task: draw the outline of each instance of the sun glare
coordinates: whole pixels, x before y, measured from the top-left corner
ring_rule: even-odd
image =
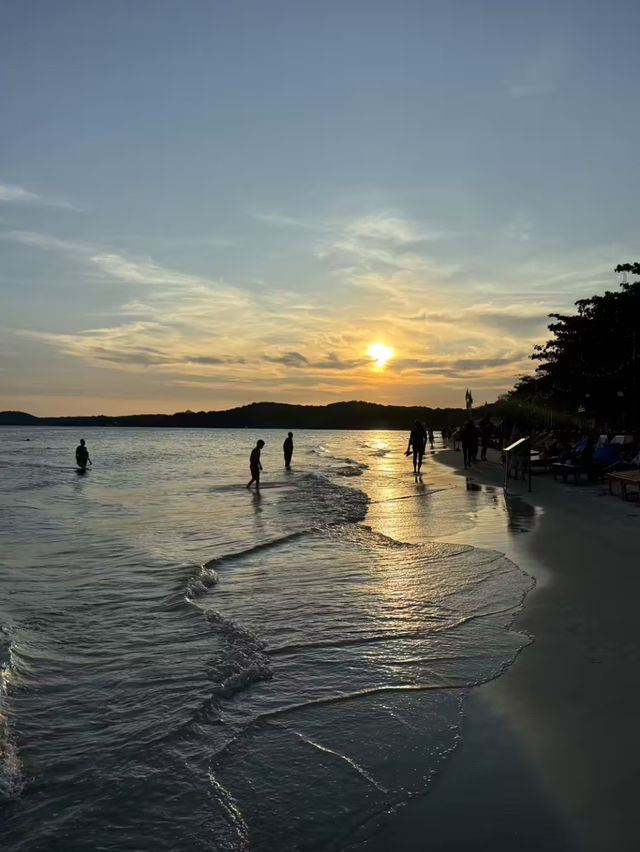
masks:
[[[375,361],[375,367],[381,368],[385,366],[385,365],[394,354],[393,349],[381,343],[372,343],[366,353]]]

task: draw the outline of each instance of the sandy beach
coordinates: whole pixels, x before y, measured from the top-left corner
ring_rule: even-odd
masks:
[[[526,484],[510,480],[508,504],[518,534],[501,533],[478,517],[474,528],[454,538],[500,549],[537,580],[513,626],[532,635],[533,641],[502,676],[472,691],[466,702],[463,741],[430,794],[415,800],[387,821],[367,849],[443,850],[484,849],[623,851],[637,849],[636,762],[640,741],[636,720],[640,683],[637,611],[640,583],[637,567],[640,542],[640,510],[636,503],[609,496],[605,485],[564,485],[545,475],[534,477],[532,494],[527,493]],[[462,469],[461,452],[444,451],[433,461],[461,487],[500,486],[502,471],[497,453],[468,472]],[[520,515],[535,519],[517,530]]]

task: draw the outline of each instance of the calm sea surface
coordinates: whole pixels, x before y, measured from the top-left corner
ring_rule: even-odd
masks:
[[[269,430],[201,430],[0,428],[0,838],[2,850],[326,850],[347,848],[371,837],[379,817],[426,791],[461,739],[461,705],[469,688],[499,674],[529,639],[508,628],[532,580],[500,553],[446,542],[447,535],[473,525],[474,512],[486,505],[501,511],[500,493],[453,487],[429,454],[419,482],[403,454],[408,436],[394,432],[296,431],[292,471],[284,471],[281,446],[286,433]],[[265,440],[262,496],[247,492],[249,452],[259,436]],[[84,476],[76,471],[73,450],[84,436],[94,465]]]

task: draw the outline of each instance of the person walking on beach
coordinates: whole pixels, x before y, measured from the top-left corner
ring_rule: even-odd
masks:
[[[423,424],[416,420],[410,434],[407,450],[405,454],[408,455],[413,451],[413,463],[414,473],[420,472],[427,441],[427,433]]]
[[[461,438],[464,466],[465,469],[470,468],[477,454],[477,434],[476,429],[471,420],[467,420],[464,424],[461,430]]]
[[[430,446],[430,449],[433,450],[434,446],[434,433],[432,428],[428,428],[428,438]]]
[[[493,425],[489,417],[485,414],[479,424],[480,428],[481,456],[481,461],[487,461],[487,451],[493,431]]]
[[[478,458],[478,452],[480,436],[480,430],[478,426],[472,423],[473,427],[473,432],[474,438],[472,446],[472,461],[477,464]]]
[[[250,488],[253,483],[256,482],[256,490],[259,491],[260,485],[260,472],[263,470],[260,459],[261,450],[266,443],[261,439],[257,441],[256,447],[251,451],[249,464],[251,475],[251,479],[246,487]]]
[[[81,438],[79,446],[75,450],[76,463],[81,470],[85,470],[88,462],[91,466],[92,464],[91,460],[89,457],[88,450],[85,444],[85,440]]]
[[[293,433],[288,431],[288,435],[283,444],[283,448],[285,468],[289,469],[291,461],[294,445],[293,447]]]

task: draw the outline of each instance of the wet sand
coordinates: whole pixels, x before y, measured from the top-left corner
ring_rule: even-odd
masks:
[[[640,634],[637,627],[640,597],[640,506],[608,495],[606,485],[565,485],[548,476],[535,476],[531,495],[524,484],[510,480],[508,504],[511,530],[501,530],[477,517],[473,528],[452,538],[501,550],[536,578],[537,586],[529,595],[513,626],[535,637],[504,675],[472,691],[466,702],[463,741],[430,794],[414,801],[397,814],[389,816],[366,848],[449,852],[473,848],[499,850],[552,850],[560,852],[629,852],[640,847],[637,825],[637,758],[640,754],[640,733],[636,722],[640,691]],[[461,488],[500,487],[503,473],[496,455],[467,473],[461,469],[461,453],[439,452],[433,464]]]

